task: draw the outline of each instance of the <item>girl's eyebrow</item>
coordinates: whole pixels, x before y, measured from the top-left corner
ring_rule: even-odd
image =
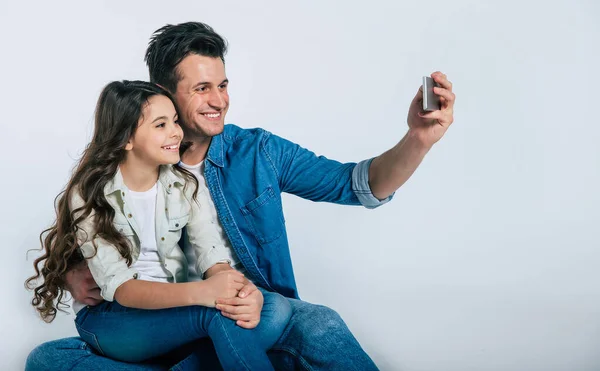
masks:
[[[153,123],[160,120],[165,120],[169,119],[165,116],[161,116],[156,118],[151,122]]]

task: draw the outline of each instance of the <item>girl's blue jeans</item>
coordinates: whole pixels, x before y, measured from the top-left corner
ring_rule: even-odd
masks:
[[[289,301],[281,295],[260,289],[265,297],[259,325],[253,329],[245,329],[236,325],[234,321],[223,316],[214,308],[193,306],[156,310],[135,309],[122,306],[115,301],[103,303],[93,307],[85,307],[78,312],[75,323],[80,336],[100,354],[115,360],[134,363],[144,362],[169,353],[187,344],[206,337],[211,339],[222,367],[226,370],[274,370],[266,353],[281,336],[289,321],[292,311]]]

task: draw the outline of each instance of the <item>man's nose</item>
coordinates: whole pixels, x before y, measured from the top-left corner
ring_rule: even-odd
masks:
[[[226,104],[226,101],[223,95],[223,93],[218,90],[213,90],[210,94],[209,105],[214,108],[221,110],[225,108]]]

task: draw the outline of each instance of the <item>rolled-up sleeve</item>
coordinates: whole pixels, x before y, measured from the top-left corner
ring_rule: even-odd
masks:
[[[203,275],[207,270],[213,266],[218,263],[226,262],[230,265],[232,260],[229,253],[227,251],[224,246],[214,246],[209,248],[203,256],[200,256],[196,266],[196,270],[198,274]]]
[[[93,213],[78,224],[77,239],[81,251],[86,260],[91,273],[95,281],[101,290],[101,296],[108,301],[114,301],[114,295],[118,287],[128,280],[137,278],[138,274],[137,270],[129,267],[125,259],[112,244],[110,244],[101,238],[96,238],[95,221],[95,215]],[[74,210],[84,205],[83,199],[76,192],[71,199],[71,210]],[[77,212],[75,218],[82,214]]]
[[[118,287],[127,281],[138,277],[138,270],[128,267],[126,261],[121,255],[115,247],[107,243],[101,239],[96,239],[97,252],[94,255],[95,249],[91,240],[80,246],[81,251],[87,260],[90,271],[96,282],[101,290],[101,296],[108,301],[114,301],[114,296]]]
[[[191,216],[186,228],[190,247],[195,250],[195,255],[198,259],[195,264],[197,274],[202,275],[210,268],[217,263],[225,261],[232,262],[231,249],[226,248],[223,243],[216,225],[212,223],[208,209],[205,205],[201,205],[196,201],[192,202]]]
[[[361,161],[354,167],[352,174],[352,188],[354,192],[363,206],[370,209],[376,208],[390,201],[393,197],[395,193],[382,200],[380,200],[374,196],[370,188],[369,181],[369,169],[373,158]]]

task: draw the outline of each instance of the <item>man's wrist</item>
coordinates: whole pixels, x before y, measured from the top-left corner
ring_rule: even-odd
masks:
[[[430,143],[423,135],[423,130],[409,128],[408,132],[407,132],[403,141],[405,146],[410,146],[410,148],[418,152],[420,152],[424,155],[433,147],[434,143]]]

